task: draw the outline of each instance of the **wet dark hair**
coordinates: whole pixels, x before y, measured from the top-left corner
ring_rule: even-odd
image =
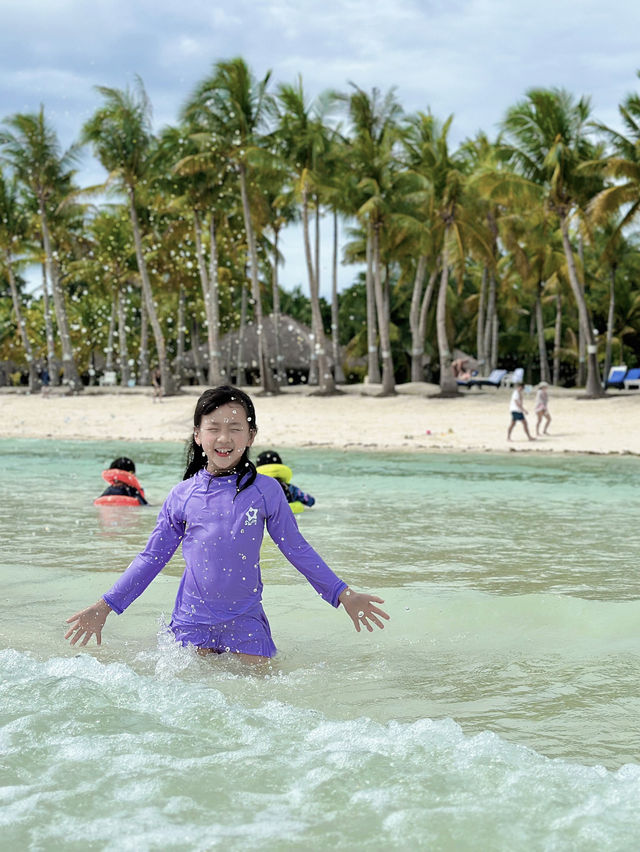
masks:
[[[121,457],[114,460],[110,465],[109,469],[116,469],[129,472],[135,474],[135,464],[130,458],[126,457]]]
[[[225,385],[208,389],[202,393],[197,402],[194,414],[194,429],[199,428],[203,417],[208,414],[226,404],[237,403],[244,409],[251,431],[255,433],[257,429],[255,410],[252,400],[246,393],[230,385]],[[195,440],[194,434],[187,445],[186,464],[183,480],[190,478],[207,466],[207,461],[201,447]],[[255,465],[249,460],[249,448],[246,448],[236,467],[237,472],[236,491],[238,493],[248,487],[255,481],[257,473]]]
[[[280,456],[276,451],[270,450],[266,450],[259,454],[256,461],[257,466],[265,465],[270,464],[282,464],[282,460]]]

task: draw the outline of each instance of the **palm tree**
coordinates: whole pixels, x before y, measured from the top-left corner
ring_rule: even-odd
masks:
[[[558,217],[571,287],[578,309],[581,329],[587,344],[587,372],[586,393],[587,397],[598,397],[604,393],[600,379],[597,356],[597,348],[583,286],[579,278],[570,235],[570,221],[595,193],[594,180],[580,170],[582,165],[597,158],[597,150],[586,134],[586,127],[590,112],[589,99],[581,98],[577,101],[565,90],[531,89],[525,99],[509,109],[503,123],[506,136],[503,151],[507,159],[526,180],[541,188],[548,208]]]
[[[176,392],[175,383],[171,371],[164,337],[157,312],[143,248],[143,242],[138,210],[138,196],[150,175],[150,169],[152,137],[150,119],[150,105],[140,79],[136,92],[99,86],[97,90],[103,97],[104,103],[83,126],[82,141],[91,145],[97,157],[108,173],[106,186],[113,186],[122,191],[127,200],[132,227],[138,268],[141,280],[146,312],[153,331],[164,394],[168,396]]]
[[[611,361],[612,329],[615,307],[615,281],[623,230],[636,220],[640,211],[640,95],[634,94],[628,96],[618,108],[626,132],[617,131],[599,123],[593,125],[603,133],[610,146],[610,152],[598,161],[585,165],[586,170],[599,172],[613,179],[613,183],[594,196],[588,208],[588,213],[594,224],[603,224],[609,233],[604,253],[608,263],[611,277],[610,300],[608,315],[605,361],[605,378]],[[622,210],[611,231],[614,216]]]
[[[74,356],[64,291],[61,285],[55,247],[51,231],[51,220],[55,218],[59,205],[70,192],[73,173],[71,166],[75,158],[74,149],[61,155],[56,133],[47,125],[42,106],[38,113],[18,113],[4,120],[5,130],[0,133],[0,144],[3,148],[4,157],[10,164],[17,178],[36,206],[44,246],[46,270],[51,286],[62,353],[63,377],[71,391],[77,391],[82,387]]]
[[[114,338],[117,331],[120,375],[120,384],[124,387],[128,386],[131,375],[128,350],[126,306],[127,291],[135,281],[136,257],[128,211],[118,206],[115,210],[103,209],[91,217],[88,223],[89,246],[80,259],[71,264],[71,270],[74,280],[92,282],[92,291],[99,295],[109,294],[109,323],[107,337],[105,370],[114,370]]]
[[[450,396],[459,393],[452,367],[452,353],[447,330],[447,308],[450,270],[455,264],[461,277],[468,250],[472,251],[489,263],[493,256],[490,236],[486,225],[477,214],[475,195],[468,190],[467,160],[464,149],[451,155],[448,144],[448,135],[452,120],[452,115],[441,125],[430,116],[419,115],[422,137],[420,146],[413,158],[412,168],[426,183],[433,224],[433,241],[441,247],[439,260],[440,276],[436,306],[436,326],[440,367],[440,387],[442,395]]]
[[[261,144],[261,136],[271,104],[271,97],[267,91],[270,73],[257,82],[242,58],[215,63],[212,75],[201,82],[184,110],[184,117],[210,135],[212,145],[221,149],[235,170],[239,181],[249,257],[253,305],[258,334],[260,381],[265,392],[274,393],[279,391],[268,363],[263,330],[263,313],[258,272],[259,264],[251,196],[256,189],[252,182],[255,172],[251,164],[252,157]]]
[[[29,390],[34,393],[38,386],[38,379],[33,350],[27,331],[22,309],[15,272],[16,261],[15,256],[16,251],[21,252],[25,244],[28,227],[27,215],[19,200],[16,181],[7,179],[0,169],[0,251],[9,283],[14,311],[29,370]]]
[[[324,122],[325,115],[332,102],[331,96],[323,95],[314,103],[307,103],[300,76],[295,85],[283,84],[279,86],[277,96],[280,108],[279,120],[276,136],[278,147],[293,176],[295,193],[300,198],[305,254],[309,283],[315,351],[318,362],[318,380],[320,392],[324,394],[335,393],[335,382],[329,368],[319,297],[319,225],[321,188],[319,170],[322,158],[329,153],[330,137]],[[316,229],[315,258],[312,251],[309,227],[310,205],[315,203]]]
[[[206,315],[208,347],[208,381],[211,386],[217,386],[223,382],[222,355],[220,348],[220,306],[217,225],[229,200],[228,173],[227,164],[220,151],[212,146],[210,137],[188,122],[180,127],[167,127],[161,135],[159,145],[165,167],[165,194],[174,197],[170,207],[177,213],[182,208],[188,218],[192,220],[196,256]],[[207,237],[209,242],[209,262],[207,265],[206,250]]]
[[[583,167],[586,172],[598,171],[614,179],[614,183],[596,194],[589,206],[589,212],[596,222],[606,220],[611,214],[623,209],[624,215],[620,218],[616,231],[620,232],[635,220],[640,210],[640,95],[629,95],[619,109],[626,134],[597,123],[593,125],[605,135],[612,149],[610,153],[596,161],[589,162]]]
[[[383,99],[376,88],[370,95],[353,84],[354,92],[347,98],[352,131],[352,136],[348,153],[349,164],[357,180],[352,200],[354,213],[366,228],[367,286],[367,314],[369,369],[369,378],[372,382],[378,372],[375,324],[377,319],[382,365],[382,394],[395,394],[395,380],[391,345],[389,303],[385,296],[388,280],[383,285],[381,256],[385,230],[397,209],[399,193],[398,182],[401,171],[395,149],[400,136],[399,120],[401,109],[392,89]]]
[[[442,130],[440,125],[432,114],[420,112],[407,118],[402,140],[404,151],[404,161],[408,169],[423,179],[422,193],[416,195],[419,205],[416,214],[422,228],[415,251],[417,258],[412,290],[409,318],[411,334],[411,378],[413,382],[423,381],[423,363],[427,317],[440,271],[442,231],[434,204],[436,200],[433,173],[437,155],[437,140]],[[428,284],[424,286],[428,272]]]

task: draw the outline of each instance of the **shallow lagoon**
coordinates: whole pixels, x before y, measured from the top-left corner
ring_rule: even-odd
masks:
[[[1,743],[0,830],[8,849],[211,849],[386,848],[631,849],[636,847],[640,785],[640,622],[637,508],[640,504],[640,461],[634,457],[487,455],[386,455],[303,450],[286,452],[296,483],[316,495],[319,505],[299,518],[304,533],[337,572],[355,586],[380,592],[393,619],[384,632],[357,635],[343,612],[328,607],[269,542],[264,549],[265,606],[280,653],[270,671],[250,675],[234,660],[202,659],[166,640],[158,618],[169,615],[181,570],[180,554],[123,617],[109,616],[102,648],[72,649],[62,641],[65,617],[100,596],[143,544],[166,492],[182,475],[180,445],[25,441],[0,441],[3,618],[0,623]],[[153,509],[97,510],[90,501],[101,491],[100,469],[121,453],[133,456]]]

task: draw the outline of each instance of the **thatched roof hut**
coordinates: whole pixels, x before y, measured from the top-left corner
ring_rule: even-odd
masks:
[[[280,315],[278,324],[281,365],[281,369],[291,378],[307,376],[309,371],[313,342],[311,329],[288,315]],[[223,367],[228,376],[235,376],[238,366],[249,375],[258,374],[258,336],[256,323],[250,322],[245,326],[240,353],[240,333],[238,328],[222,336],[220,343]],[[277,366],[276,353],[275,326],[273,314],[263,318],[263,334],[268,364],[275,371]],[[187,375],[195,373],[193,351],[188,351],[185,355],[184,367]],[[198,349],[201,363],[206,370],[208,363],[208,347],[204,342]],[[326,348],[329,365],[333,367],[333,358],[328,346]]]

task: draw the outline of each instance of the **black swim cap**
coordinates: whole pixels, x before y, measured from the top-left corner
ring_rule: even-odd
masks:
[[[129,472],[131,473],[135,473],[135,465],[133,461],[127,457],[121,457],[114,460],[110,465],[110,469],[116,469]]]
[[[265,465],[270,464],[283,464],[280,455],[276,452],[272,450],[268,450],[259,454],[256,462],[257,466]]]

